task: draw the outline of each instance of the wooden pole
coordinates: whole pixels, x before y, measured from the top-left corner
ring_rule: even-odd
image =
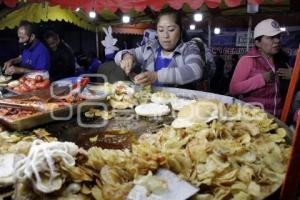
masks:
[[[299,78],[300,68],[300,44],[298,50],[295,64],[293,70],[289,86],[285,101],[281,116],[281,121],[286,122],[290,108],[293,98],[296,86]]]
[[[300,168],[299,170],[300,162],[300,117],[298,113],[297,118],[297,123],[296,128],[293,139],[292,150],[288,164],[286,175],[284,182],[281,188],[280,199],[281,200],[293,200],[297,199],[297,195],[299,186],[300,176]]]

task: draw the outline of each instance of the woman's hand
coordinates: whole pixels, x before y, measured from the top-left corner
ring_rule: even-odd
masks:
[[[132,55],[128,53],[124,54],[126,55],[123,55],[123,57],[120,63],[120,67],[123,69],[127,76],[129,73],[132,69],[134,64],[134,59]]]
[[[285,79],[290,79],[292,74],[292,68],[288,67],[289,68],[280,68],[277,70],[277,74],[280,78]]]
[[[148,72],[141,73],[135,76],[134,78],[136,83],[138,84],[145,85],[149,85],[153,83],[157,80],[157,72],[151,71],[146,71]]]
[[[271,71],[267,72],[262,73],[264,79],[266,83],[269,83],[274,82],[275,78],[274,73]]]

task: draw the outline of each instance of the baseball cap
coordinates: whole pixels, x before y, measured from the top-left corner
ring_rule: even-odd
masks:
[[[272,19],[267,19],[262,21],[257,24],[254,30],[254,39],[261,36],[274,36],[285,31],[280,30],[280,26],[278,22]]]

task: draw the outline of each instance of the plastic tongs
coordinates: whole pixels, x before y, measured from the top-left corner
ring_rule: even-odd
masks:
[[[52,102],[56,102],[63,99],[67,96],[71,95],[75,99],[79,96],[89,82],[89,78],[87,77],[83,77],[83,78],[79,80],[74,84],[73,83],[70,89],[69,87],[67,91],[65,88],[60,91],[55,91],[56,97],[51,96],[51,97],[46,100],[47,103]]]
[[[0,106],[1,107],[11,108],[20,109],[34,111],[45,111],[41,109],[40,108],[31,106],[19,105],[6,103],[2,103],[1,101]]]
[[[89,82],[90,81],[88,77],[83,77],[83,78],[76,82],[72,87],[72,92],[75,91],[74,96],[75,97],[77,97],[80,93],[81,95],[81,93]]]

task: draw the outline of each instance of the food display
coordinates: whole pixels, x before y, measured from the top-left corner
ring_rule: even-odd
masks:
[[[46,97],[46,99],[38,96],[32,96],[28,98],[29,97],[20,96],[16,96],[18,97],[13,97],[0,99],[0,108],[4,105],[11,105],[12,107],[15,106],[20,108],[25,107],[23,108],[27,108],[27,110],[31,110],[48,111],[55,110],[55,109],[63,107],[67,105],[67,100],[64,101],[63,99],[52,99],[50,103]]]
[[[169,104],[172,100],[176,98],[176,95],[166,91],[160,91],[153,93],[151,96],[151,101],[155,103],[162,104]]]
[[[94,108],[89,109],[87,112],[84,113],[85,117],[90,118],[96,117],[100,117],[106,120],[112,119],[114,117],[114,113],[113,115],[112,111],[106,111]]]
[[[116,83],[112,85],[112,94],[107,97],[108,102],[111,107],[115,109],[123,109],[132,108],[137,105],[138,105],[138,103],[137,99],[134,98],[134,90],[128,83],[119,81],[119,82]]]
[[[195,103],[196,101],[191,99],[177,98],[173,98],[170,103],[171,103],[172,108],[177,111],[178,111],[185,106],[191,104],[191,103]]]
[[[205,100],[203,101],[198,101],[194,103],[191,103],[187,105],[182,107],[179,111],[177,115],[177,118],[173,121],[172,126],[175,128],[181,128],[190,127],[198,123],[202,122],[207,123],[215,119],[218,119],[219,115],[223,110],[224,112],[224,105],[220,102],[214,100],[210,100],[210,101]]]
[[[20,108],[1,108],[0,106],[0,118],[5,118],[12,121],[13,120],[14,120],[30,116],[34,114],[38,113],[38,111],[22,109]]]
[[[78,100],[77,97],[69,96],[63,98],[57,99],[50,96],[49,91],[44,91],[38,95],[25,95],[13,96],[0,99],[0,123],[9,128],[13,130],[17,130],[19,131],[23,130],[51,122],[55,120],[53,116],[65,116],[70,113],[74,113],[73,110],[75,110],[77,105],[77,100],[81,102],[81,99]]]
[[[11,135],[0,136],[0,159],[7,160],[7,164],[3,167],[14,166],[16,176],[14,180],[9,179],[11,173],[8,169],[6,174],[0,173],[0,187],[4,186],[9,188],[10,195],[15,199],[74,199],[117,200],[126,199],[131,190],[137,185],[141,184],[146,186],[148,195],[154,193],[160,197],[159,191],[168,189],[166,183],[155,177],[156,172],[163,168],[171,171],[191,185],[199,189],[197,193],[188,199],[223,200],[231,199],[238,200],[251,199],[255,200],[264,199],[276,191],[283,182],[291,147],[287,140],[287,130],[279,126],[273,118],[259,108],[237,104],[226,104],[216,99],[185,99],[169,92],[163,91],[151,91],[149,88],[135,92],[129,83],[120,82],[109,85],[111,91],[106,98],[109,110],[104,110],[96,107],[82,113],[87,118],[99,118],[119,122],[115,111],[132,108],[132,113],[137,114],[133,120],[139,122],[139,117],[154,121],[163,119],[164,115],[170,115],[172,122],[161,125],[152,135],[147,132],[135,133],[132,129],[112,130],[103,130],[93,134],[85,133],[79,138],[83,145],[75,143],[51,140],[47,140],[47,132],[39,130],[39,137],[35,132],[31,138]],[[25,145],[22,152],[19,148],[23,141]],[[148,97],[141,101],[142,96]]]
[[[24,76],[17,80],[11,81],[13,82],[8,83],[8,88],[14,92],[20,94],[29,93],[33,91],[47,88],[50,86],[50,82],[48,78],[46,78],[41,75],[38,74],[33,77],[31,76]]]
[[[6,83],[11,80],[12,77],[10,76],[0,75],[0,83]]]
[[[127,130],[120,130],[116,131],[110,131],[100,132],[92,135],[84,136],[84,138],[80,138],[80,139],[83,143],[83,147],[87,149],[88,149],[94,146],[100,147],[104,149],[130,149],[133,143],[136,143],[137,139],[135,134],[133,131]]]

